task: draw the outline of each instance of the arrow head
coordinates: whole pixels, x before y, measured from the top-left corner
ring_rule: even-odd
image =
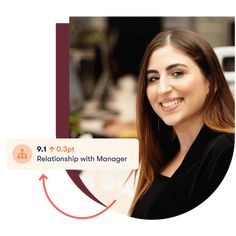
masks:
[[[41,182],[42,178],[44,180],[49,178],[45,175],[43,173],[39,179]]]

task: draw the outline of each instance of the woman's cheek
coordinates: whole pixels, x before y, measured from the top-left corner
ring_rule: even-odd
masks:
[[[147,91],[146,89],[147,97],[148,99],[151,105],[152,105],[153,101],[155,101],[155,99],[156,95],[154,91],[154,87],[152,86],[148,86]]]

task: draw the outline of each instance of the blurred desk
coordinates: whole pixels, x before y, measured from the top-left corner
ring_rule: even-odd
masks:
[[[108,138],[133,138],[137,137],[136,129],[134,123],[124,123],[120,121],[117,119],[106,118],[102,119],[97,118],[91,119],[85,119],[81,118],[80,123],[81,133],[91,133],[94,137],[98,137],[103,138],[101,137]]]

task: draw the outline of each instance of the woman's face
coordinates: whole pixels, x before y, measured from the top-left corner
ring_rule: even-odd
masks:
[[[202,108],[209,90],[209,83],[195,62],[189,57],[179,50],[170,45],[168,45],[154,51],[151,56],[147,68],[147,86],[146,90],[148,99],[152,107],[157,114],[167,125],[175,127],[186,127],[194,125],[197,121],[202,123]]]

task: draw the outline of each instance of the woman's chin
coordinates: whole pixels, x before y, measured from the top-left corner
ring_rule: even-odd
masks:
[[[175,126],[179,123],[175,120],[176,121],[172,120],[163,120],[164,123],[169,126]]]

